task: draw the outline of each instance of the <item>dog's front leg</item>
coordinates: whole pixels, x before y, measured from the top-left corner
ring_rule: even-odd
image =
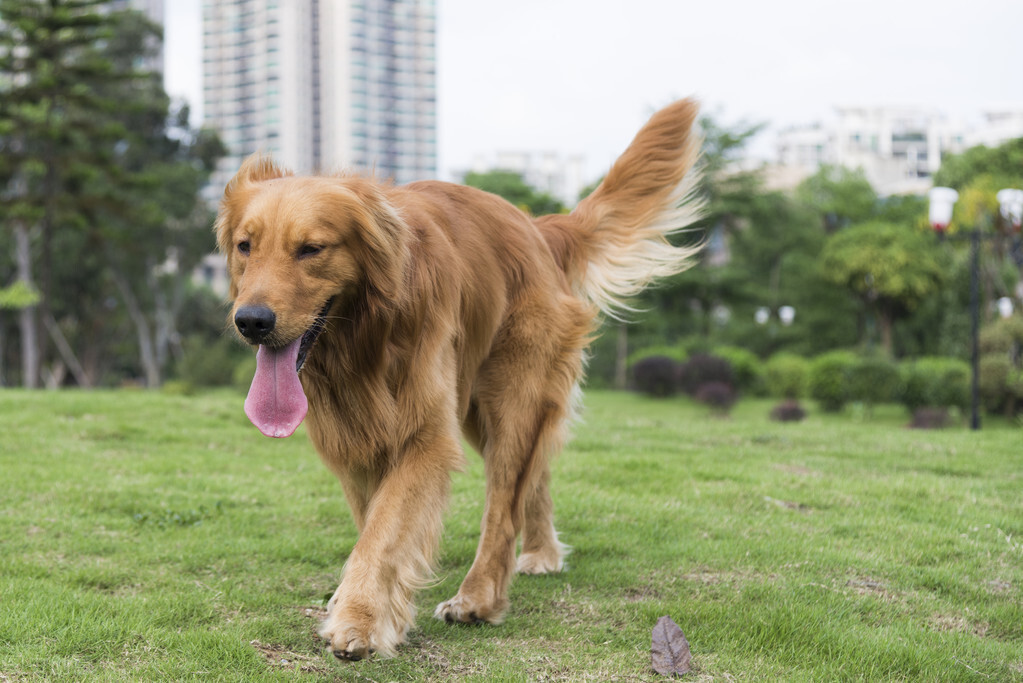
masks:
[[[431,576],[433,557],[438,544],[449,487],[451,470],[459,466],[462,457],[458,441],[446,431],[411,438],[380,479],[364,510],[360,536],[343,570],[341,583],[328,605],[328,615],[319,632],[339,659],[359,660],[374,653],[392,657],[398,645],[402,643],[415,617],[414,594]]]

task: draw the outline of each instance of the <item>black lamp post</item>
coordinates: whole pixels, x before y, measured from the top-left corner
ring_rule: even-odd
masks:
[[[979,337],[980,315],[979,290],[979,261],[980,243],[984,237],[979,226],[974,226],[962,239],[970,239],[971,255],[970,298],[972,346],[971,351],[971,429],[979,430],[981,425],[979,403]],[[940,240],[948,239],[946,231],[951,221],[954,204],[958,198],[958,194],[955,190],[945,187],[934,187],[929,193],[929,217],[931,225]],[[1002,215],[1015,230],[1019,230],[1021,215],[1023,215],[1023,191],[1011,189],[999,192],[998,197]]]

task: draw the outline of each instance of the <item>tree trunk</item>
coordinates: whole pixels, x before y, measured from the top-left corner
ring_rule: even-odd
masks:
[[[879,329],[882,346],[888,358],[893,358],[893,316],[886,311],[880,310],[878,314]]]
[[[147,387],[154,388],[160,386],[161,382],[160,370],[156,358],[154,341],[148,321],[128,281],[116,267],[112,267],[113,279],[121,294],[131,319],[135,326],[138,339],[140,358],[144,373]]]
[[[62,358],[64,363],[73,375],[78,386],[84,388],[92,388],[92,381],[83,368],[74,351],[64,335],[52,314],[48,312],[43,317],[43,322]]]
[[[40,357],[38,340],[37,307],[33,305],[22,308],[19,313],[19,321],[21,341],[22,369],[23,387],[31,389],[38,388],[40,373]],[[28,229],[23,222],[17,221],[14,226],[18,280],[33,288],[32,278],[30,241]]]

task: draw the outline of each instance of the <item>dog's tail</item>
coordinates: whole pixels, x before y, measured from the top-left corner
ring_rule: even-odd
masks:
[[[693,169],[699,156],[701,140],[694,128],[698,112],[697,102],[687,99],[675,103],[657,112],[636,136],[632,143],[614,164],[600,185],[569,214],[544,216],[535,220],[549,246],[580,296],[594,304],[606,315],[617,318],[622,312],[632,310],[627,301],[655,279],[679,273],[690,265],[699,247],[676,247],[668,241],[667,237],[693,223],[700,215],[701,203],[694,195],[699,173]]]

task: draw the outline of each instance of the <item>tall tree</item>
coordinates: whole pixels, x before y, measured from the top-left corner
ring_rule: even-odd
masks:
[[[39,281],[39,319],[53,346],[31,341],[37,322],[22,325],[22,351],[28,358],[36,348],[54,353],[47,383],[59,385],[63,368],[71,371],[79,385],[95,384],[112,364],[125,373],[143,376],[148,385],[157,385],[175,342],[174,319],[183,299],[184,281],[199,258],[211,249],[210,213],[198,196],[223,148],[215,135],[189,128],[187,108],[172,109],[157,74],[140,68],[159,49],[160,29],[135,11],[105,11],[101,0],[0,0],[4,33],[0,35],[0,52],[4,55],[0,105],[0,143],[9,151],[0,170],[6,200],[0,218],[16,226],[19,270]],[[40,372],[25,361],[24,382],[33,386]],[[138,354],[136,363],[122,358],[131,348]],[[123,342],[133,329],[135,344]]]
[[[830,237],[821,254],[820,269],[825,278],[847,289],[861,300],[877,318],[882,346],[889,355],[893,354],[892,332],[895,320],[905,315],[939,290],[947,269],[938,252],[938,248],[931,236],[903,225],[874,221],[848,227]]]
[[[865,221],[875,216],[878,205],[878,197],[862,170],[827,165],[822,167],[798,186],[795,193],[796,199],[806,206],[818,212],[825,230],[830,233],[848,225]]]
[[[23,383],[31,388],[38,385],[41,364],[45,361],[48,347],[40,338],[39,320],[52,331],[54,236],[59,229],[76,229],[79,197],[73,186],[111,166],[114,143],[123,130],[110,116],[119,103],[100,97],[90,85],[111,76],[111,66],[93,47],[110,35],[100,10],[103,0],[0,0],[0,142],[3,146],[0,165],[0,185],[4,199],[0,219],[12,229],[20,286],[39,291],[38,305],[24,306],[21,317]],[[39,251],[33,264],[32,249]]]

